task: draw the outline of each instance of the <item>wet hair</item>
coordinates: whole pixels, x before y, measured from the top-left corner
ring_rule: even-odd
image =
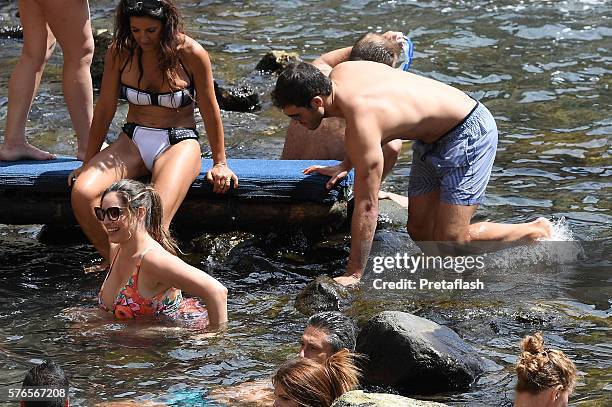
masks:
[[[574,364],[562,351],[545,348],[542,334],[538,332],[533,335],[529,335],[522,339],[520,347],[522,352],[516,367],[516,371],[518,378],[516,390],[520,392],[524,392],[536,393],[549,388],[554,388],[560,385],[564,391],[572,392],[576,381],[576,368]]]
[[[52,361],[44,361],[44,362],[31,368],[26,375],[22,383],[22,388],[31,387],[39,387],[64,389],[68,392],[69,383],[64,371],[61,367]],[[22,405],[29,407],[64,407],[68,399],[68,395],[66,392],[66,397],[48,400],[30,401],[24,400]]]
[[[145,228],[151,237],[159,243],[169,252],[176,255],[178,248],[170,233],[163,228],[162,223],[163,209],[161,199],[157,191],[150,185],[146,185],[138,181],[129,179],[123,179],[111,185],[102,195],[101,202],[108,193],[115,192],[119,194],[130,213],[135,214],[140,207],[144,208],[146,212],[144,219]]]
[[[392,67],[403,51],[400,43],[386,38],[379,34],[371,33],[366,33],[357,40],[353,46],[349,58],[350,61],[371,61],[385,64]]]
[[[284,363],[277,371],[272,380],[274,386],[280,385],[290,399],[305,407],[329,407],[335,399],[347,392],[358,388],[360,375],[360,371],[355,365],[354,360],[356,356],[347,350],[343,350],[329,357],[323,364],[304,358],[297,358]]]
[[[277,80],[275,88],[272,93],[272,99],[275,106],[281,109],[289,105],[294,105],[297,107],[305,107],[310,108],[310,103],[313,98],[317,96],[329,96],[332,91],[332,84],[329,78],[325,75],[316,67],[308,63],[300,62],[301,63],[292,64],[282,71]]]
[[[307,322],[307,326],[311,326],[314,328],[324,331],[327,335],[327,341],[331,346],[334,353],[344,348],[354,352],[356,345],[356,329],[354,323],[350,318],[339,312],[335,311],[327,311],[315,314],[310,317]]]
[[[183,33],[183,23],[177,8],[172,0],[121,0],[116,8],[115,25],[114,31],[115,57],[119,59],[125,53],[129,54],[127,61],[131,63],[134,53],[137,53],[139,72],[138,87],[143,76],[142,51],[134,39],[131,30],[130,17],[148,17],[160,21],[162,25],[160,39],[160,49],[159,66],[163,74],[162,80],[167,82],[172,90],[177,90],[176,79],[178,75],[178,69],[181,65],[179,57],[179,46],[181,42],[180,34]]]

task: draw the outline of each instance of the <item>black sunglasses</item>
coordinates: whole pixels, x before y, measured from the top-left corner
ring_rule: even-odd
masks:
[[[95,216],[98,220],[102,222],[107,215],[108,215],[109,220],[113,221],[117,221],[124,213],[127,207],[110,207],[106,209],[99,207],[94,207]]]
[[[159,15],[163,14],[163,2],[160,0],[127,0],[125,4],[126,10],[128,13],[132,13],[144,11],[148,11],[153,13],[155,15]]]

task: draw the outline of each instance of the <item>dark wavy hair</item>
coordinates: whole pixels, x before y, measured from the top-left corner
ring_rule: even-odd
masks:
[[[289,105],[294,105],[297,107],[305,107],[309,108],[311,100],[317,96],[329,96],[332,91],[332,81],[326,76],[316,67],[308,63],[301,62],[299,63],[290,65],[282,71],[278,78],[274,89],[272,92],[273,105],[281,109]]]
[[[180,64],[179,53],[179,46],[181,42],[180,34],[184,33],[182,19],[173,0],[121,0],[117,6],[115,19],[114,38],[116,57],[119,58],[125,51],[129,56],[127,60],[131,62],[135,52],[138,57],[139,76],[138,86],[143,76],[142,51],[135,41],[131,32],[130,17],[148,17],[160,21],[162,25],[159,66],[164,75],[163,80],[168,82],[171,90],[177,89],[176,80]]]

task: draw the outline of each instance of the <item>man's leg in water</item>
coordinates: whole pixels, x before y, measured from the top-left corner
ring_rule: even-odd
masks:
[[[410,236],[415,242],[424,241],[434,241],[435,222],[440,196],[440,192],[438,188],[437,190],[416,196],[410,197],[408,204],[408,220],[407,229]]]
[[[539,218],[532,222],[517,224],[506,224],[489,222],[469,223],[478,205],[464,206],[440,202],[437,209],[434,230],[434,240],[444,242],[455,242],[461,244],[480,241],[512,242],[519,241],[532,241],[541,238],[551,237],[551,224],[546,218]]]

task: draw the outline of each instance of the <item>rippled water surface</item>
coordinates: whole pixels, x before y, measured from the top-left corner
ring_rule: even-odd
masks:
[[[612,215],[611,81],[612,7],[610,1],[355,1],[178,1],[190,32],[211,54],[216,78],[229,84],[246,79],[258,89],[264,102],[262,111],[253,114],[222,112],[230,158],[277,158],[281,153],[287,120],[269,104],[269,94],[274,78],[252,72],[263,53],[270,50],[297,51],[307,61],[328,50],[348,45],[365,31],[401,30],[410,34],[416,49],[412,70],[460,88],[486,104],[496,117],[501,136],[486,203],[478,210],[479,217],[506,222],[521,222],[540,216],[564,218],[558,225],[563,236],[578,243],[528,248],[492,256],[494,267],[477,276],[487,282],[487,290],[471,294],[373,292],[365,287],[355,293],[346,311],[361,323],[384,308],[409,311],[452,327],[488,361],[489,368],[469,392],[434,397],[451,405],[510,405],[518,340],[527,333],[543,329],[550,346],[562,349],[572,357],[581,373],[572,404],[587,406],[612,405],[611,287]],[[33,362],[49,357],[61,363],[70,374],[74,405],[92,405],[100,401],[130,399],[164,401],[173,405],[195,405],[211,390],[269,376],[279,364],[297,352],[297,342],[306,318],[295,310],[294,297],[315,275],[341,273],[348,245],[344,234],[316,244],[301,233],[278,233],[206,235],[188,247],[189,261],[219,278],[230,290],[230,326],[226,334],[210,338],[201,336],[188,322],[183,326],[124,323],[106,320],[94,311],[94,298],[104,276],[82,274],[82,266],[96,258],[91,247],[77,243],[46,244],[36,241],[40,226],[0,226],[0,403],[5,399],[6,389],[19,383]],[[74,154],[75,141],[61,94],[61,52],[57,52],[49,63],[28,124],[28,137],[57,154]],[[20,52],[20,41],[0,39],[0,129],[5,126],[8,78]],[[378,243],[392,251],[416,249],[401,225],[389,221],[378,235]],[[412,155],[407,144],[385,189],[405,193]],[[94,28],[111,28],[114,1],[90,1]],[[17,24],[15,2],[0,1],[1,24]],[[123,121],[126,110],[122,104],[112,126],[115,132]]]

